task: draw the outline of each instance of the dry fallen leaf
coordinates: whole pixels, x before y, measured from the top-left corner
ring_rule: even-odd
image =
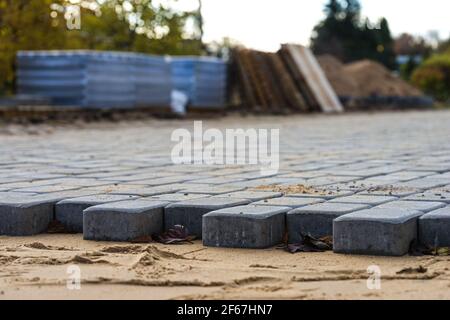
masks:
[[[191,243],[195,238],[195,236],[189,235],[188,229],[186,227],[179,225],[175,225],[174,227],[163,233],[164,234],[154,236],[155,241],[165,244],[176,244],[187,243],[185,242]]]
[[[302,235],[302,239],[301,243],[297,244],[289,244],[284,248],[291,253],[302,252],[322,252],[332,250],[333,246],[332,245],[332,237],[328,236],[317,239],[308,234],[309,235]]]

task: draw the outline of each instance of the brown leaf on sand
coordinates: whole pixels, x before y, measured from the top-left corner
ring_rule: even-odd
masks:
[[[74,232],[69,232],[64,225],[60,222],[56,220],[55,220],[51,222],[50,223],[48,227],[47,232],[47,233],[52,234],[65,234],[72,233]]]
[[[195,238],[195,236],[193,236],[189,235],[188,229],[185,227],[181,225],[175,225],[174,227],[163,233],[164,234],[154,236],[155,241],[165,244],[173,244],[192,243],[192,242]]]
[[[333,249],[332,241],[332,237],[328,236],[317,239],[308,234],[309,235],[302,235],[302,241],[297,244],[288,244],[285,248],[288,252],[292,253],[303,252],[320,252],[329,251]]]
[[[412,256],[422,256],[426,255],[441,256],[450,256],[450,247],[433,247],[419,244],[416,240],[411,243],[409,253]]]

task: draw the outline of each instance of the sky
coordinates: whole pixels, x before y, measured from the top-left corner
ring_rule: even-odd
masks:
[[[307,45],[313,28],[324,16],[322,9],[327,0],[203,0],[203,9],[205,41],[219,40],[225,37],[233,38],[247,47],[267,51],[276,51],[279,47],[280,43],[293,42]],[[374,22],[384,15],[388,20],[393,34],[398,35],[404,32],[425,36],[432,30],[439,30],[440,37],[444,39],[450,37],[450,0],[361,0],[362,8],[362,14]],[[188,8],[196,5],[198,0],[179,0],[179,4]]]

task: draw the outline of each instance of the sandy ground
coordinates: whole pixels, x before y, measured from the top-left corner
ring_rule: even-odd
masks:
[[[248,250],[205,248],[198,240],[193,244],[174,245],[148,244],[130,244],[84,241],[81,235],[46,235],[18,238],[0,237],[0,299],[450,299],[450,257],[404,257],[398,258],[336,255],[330,252],[322,253],[303,253],[291,254],[276,248],[265,250]],[[376,264],[381,270],[381,290],[371,290],[367,289],[367,267]],[[69,290],[66,285],[69,278],[68,267],[76,264],[81,270],[81,290]]]

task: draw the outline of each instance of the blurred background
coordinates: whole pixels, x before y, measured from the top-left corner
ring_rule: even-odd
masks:
[[[276,52],[282,43],[299,43],[310,48],[315,55],[333,88],[344,103],[349,96],[370,97],[375,95],[384,96],[428,96],[434,98],[434,106],[448,106],[450,98],[450,26],[448,22],[449,2],[445,0],[403,0],[389,1],[327,0],[322,1],[300,0],[230,0],[224,1],[206,0],[0,0],[0,96],[9,96],[17,93],[17,52],[24,50],[62,50],[83,49],[107,51],[118,51],[177,56],[215,56],[227,62],[232,61],[234,48],[246,48],[269,52]],[[230,80],[235,79],[231,73]]]

